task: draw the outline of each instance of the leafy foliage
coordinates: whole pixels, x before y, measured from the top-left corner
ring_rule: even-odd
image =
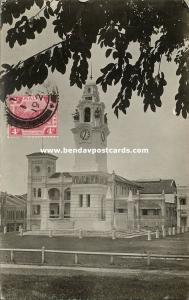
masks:
[[[143,98],[144,112],[149,108],[155,112],[157,107],[162,105],[161,99],[166,81],[161,65],[161,61],[165,57],[168,62],[174,60],[178,67],[176,75],[180,77],[178,92],[175,97],[176,103],[176,113],[186,118],[189,111],[189,8],[183,5],[183,0],[167,0],[163,1],[145,0],[91,0],[86,3],[81,3],[77,0],[56,0],[56,8],[52,8],[51,1],[37,0],[18,0],[16,1],[5,1],[2,12],[2,23],[12,25],[14,19],[18,19],[11,28],[7,32],[6,41],[12,49],[16,42],[21,46],[27,43],[28,39],[35,39],[36,34],[41,34],[47,26],[47,22],[51,21],[55,33],[60,38],[60,42],[16,65],[11,66],[7,64],[2,65],[3,69],[0,81],[3,93],[1,97],[3,101],[7,94],[12,94],[15,90],[20,90],[22,86],[31,87],[36,84],[42,84],[47,77],[49,70],[65,74],[68,63],[72,64],[70,76],[70,85],[76,85],[80,88],[85,84],[88,74],[88,61],[91,56],[91,48],[94,43],[98,43],[101,47],[106,47],[105,56],[112,61],[101,69],[102,74],[97,80],[97,84],[101,84],[103,91],[107,92],[107,87],[121,83],[119,92],[112,106],[117,116],[121,110],[125,115],[132,99],[133,90]],[[129,51],[129,47],[133,42],[139,45],[139,56],[134,63],[134,59]],[[37,5],[40,9],[39,14],[29,19],[24,13]]]

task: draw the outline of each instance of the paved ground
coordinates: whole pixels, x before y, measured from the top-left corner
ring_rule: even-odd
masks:
[[[0,274],[32,275],[49,276],[60,276],[64,275],[65,276],[84,275],[88,274],[89,275],[93,274],[97,276],[120,277],[141,276],[150,275],[155,276],[155,274],[159,278],[163,276],[178,277],[189,278],[189,270],[185,271],[165,270],[157,270],[133,269],[107,268],[88,267],[76,266],[49,266],[45,265],[41,266],[37,265],[36,266],[30,265],[26,265],[4,264],[0,264]]]

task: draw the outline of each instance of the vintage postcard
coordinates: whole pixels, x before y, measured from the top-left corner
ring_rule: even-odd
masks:
[[[189,0],[1,0],[0,71],[0,300],[178,300],[189,300],[189,119]]]

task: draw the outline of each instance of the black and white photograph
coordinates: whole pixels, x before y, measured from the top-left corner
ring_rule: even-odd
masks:
[[[189,0],[2,0],[0,6],[0,185],[0,300],[189,300]]]

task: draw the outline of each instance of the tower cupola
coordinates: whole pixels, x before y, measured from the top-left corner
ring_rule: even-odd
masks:
[[[92,81],[90,81],[85,85],[82,96],[79,102],[73,115],[74,121],[74,128],[72,128],[72,132],[74,136],[75,143],[77,148],[90,148],[97,149],[106,148],[107,144],[107,138],[109,131],[107,121],[107,115],[105,112],[105,107],[104,103],[100,101],[100,97],[96,83]],[[75,159],[75,170],[81,171],[107,171],[107,157],[106,153],[96,153],[95,155],[90,153],[91,154],[79,155],[76,154]]]

